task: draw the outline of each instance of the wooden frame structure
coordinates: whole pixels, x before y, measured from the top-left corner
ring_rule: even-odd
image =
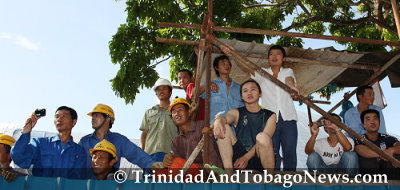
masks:
[[[156,41],[162,43],[171,43],[198,46],[197,58],[197,65],[195,79],[195,85],[199,86],[202,73],[206,71],[206,83],[209,84],[211,79],[211,53],[221,53],[213,50],[212,45],[222,48],[229,48],[233,57],[243,71],[250,73],[256,72],[280,87],[288,93],[295,93],[292,89],[282,82],[275,78],[270,74],[266,72],[259,66],[253,63],[245,57],[239,52],[237,52],[229,46],[215,38],[212,32],[217,31],[243,33],[254,34],[273,35],[308,38],[361,43],[372,44],[396,46],[400,46],[400,41],[393,42],[378,40],[330,36],[279,31],[265,30],[246,28],[235,28],[218,26],[214,26],[212,21],[213,9],[213,0],[208,0],[208,10],[204,17],[203,25],[195,24],[165,23],[159,23],[159,27],[167,27],[193,29],[201,30],[201,38],[199,42],[174,39],[157,38]],[[371,142],[355,132],[347,126],[333,118],[330,114],[346,100],[345,98],[327,112],[315,105],[314,102],[305,97],[299,95],[299,100],[307,105],[308,109],[312,108],[324,117],[336,124],[339,127],[362,142],[371,149],[390,162],[396,167],[400,167],[400,161],[383,151]],[[305,60],[312,64],[316,64],[330,66],[359,69],[366,69],[375,71],[369,79],[364,82],[364,84],[369,84],[372,82],[395,62],[400,59],[400,54],[397,54],[382,67],[359,65],[353,65],[345,63],[335,63],[312,60]],[[203,137],[185,164],[184,169],[185,171],[193,162],[204,145],[208,143],[207,138]],[[400,36],[400,18],[398,6],[396,0],[391,0],[396,24],[398,32],[398,36]],[[210,88],[206,88],[205,120],[209,122],[210,104]],[[297,62],[304,61],[299,58],[287,57],[287,61]],[[198,88],[196,88],[193,96],[196,103],[198,99]],[[252,54],[248,57],[266,57],[266,55],[258,54]],[[206,53],[207,64],[203,66],[204,57],[204,53]],[[350,97],[355,94],[356,90],[350,93]],[[207,158],[203,159],[207,162]]]

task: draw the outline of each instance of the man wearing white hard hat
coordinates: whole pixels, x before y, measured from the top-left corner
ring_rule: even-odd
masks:
[[[165,154],[171,152],[171,146],[172,140],[177,133],[177,128],[174,123],[168,111],[168,107],[170,103],[170,98],[172,94],[172,86],[170,82],[166,79],[160,78],[156,82],[153,88],[158,99],[159,99],[159,103],[146,111],[141,124],[140,129],[142,132],[141,139],[141,143],[142,149],[152,157],[154,161],[158,162],[162,162]]]
[[[90,151],[95,145],[105,139],[113,144],[117,148],[116,154],[118,158],[124,157],[130,162],[137,165],[143,169],[151,168],[153,166],[154,162],[151,157],[136,145],[129,140],[126,136],[110,131],[115,120],[115,115],[113,110],[110,106],[103,104],[98,104],[92,111],[87,114],[92,117],[92,127],[94,130],[94,132],[81,138],[79,144],[85,149],[87,156],[86,168],[91,168],[92,162]],[[93,172],[89,172],[88,178],[95,179],[95,176]],[[120,158],[114,166],[117,170],[120,166]]]

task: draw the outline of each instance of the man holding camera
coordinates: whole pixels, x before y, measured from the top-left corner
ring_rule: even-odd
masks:
[[[66,106],[61,106],[56,111],[54,121],[55,126],[58,132],[58,135],[51,137],[34,138],[30,141],[32,128],[36,125],[37,121],[44,115],[33,113],[26,121],[25,125],[22,130],[22,134],[15,144],[11,152],[12,158],[15,164],[22,168],[29,168],[33,165],[32,173],[34,176],[51,177],[61,177],[77,179],[85,179],[85,176],[81,169],[85,168],[86,157],[84,149],[76,143],[73,140],[71,135],[72,129],[75,125],[77,121],[77,114],[75,110]]]
[[[316,122],[312,123],[310,130],[311,136],[306,145],[305,149],[305,153],[309,155],[307,159],[307,166],[310,171],[316,170],[319,172],[331,172],[335,173],[339,172],[346,173],[353,177],[357,174],[358,166],[357,154],[353,152],[354,148],[354,142],[351,138],[347,137],[342,133],[341,129],[329,120],[324,119],[320,125],[324,127],[325,132],[327,132],[329,136],[327,138],[323,138],[316,140],[319,132],[319,127]],[[339,121],[342,119],[337,114],[331,113],[329,114]]]

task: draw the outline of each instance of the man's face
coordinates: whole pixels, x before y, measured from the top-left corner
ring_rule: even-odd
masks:
[[[189,72],[184,71],[186,72],[179,72],[178,75],[178,81],[179,85],[182,89],[186,90],[186,89],[188,85],[192,80],[188,73]]]
[[[359,97],[360,104],[361,103],[363,103],[368,105],[372,105],[374,101],[374,93],[372,89],[365,89],[364,94],[362,95],[357,96]]]
[[[231,69],[231,64],[229,60],[227,59],[223,59],[221,60],[220,60],[216,68],[215,69],[219,72],[220,76],[222,74],[228,74],[229,76]]]
[[[162,86],[158,86],[155,91],[156,91],[156,95],[159,100],[165,100],[169,99],[172,93],[169,89],[170,89],[169,86],[165,85],[160,85]]]
[[[96,129],[100,129],[106,122],[107,119],[109,119],[109,118],[105,118],[103,115],[103,114],[95,112],[95,113],[92,114],[92,128],[96,130]]]
[[[251,103],[258,102],[260,95],[261,95],[257,85],[253,82],[247,82],[247,83],[243,85],[242,90],[242,97],[243,101],[247,103]]]
[[[189,110],[186,110],[186,106],[185,108],[184,104],[176,104],[171,110],[172,120],[173,118],[174,123],[178,126],[184,124],[189,121]]]
[[[75,125],[77,121],[78,120],[73,120],[69,111],[67,110],[58,110],[55,114],[55,116],[54,123],[58,132],[69,131],[73,130],[72,129]]]
[[[336,123],[335,125],[332,121],[325,119],[324,120],[324,126],[329,126],[336,127]],[[324,127],[324,130],[328,133],[336,133],[336,130],[332,128]],[[339,122],[342,120],[337,116],[333,116],[335,115],[331,116],[337,121]]]
[[[270,50],[268,57],[268,62],[270,66],[281,66],[283,64],[284,58],[282,51],[278,49],[274,49]]]
[[[380,122],[377,115],[374,113],[368,113],[364,115],[364,127],[367,132],[376,132],[378,131],[380,126]]]
[[[115,159],[111,159],[110,156],[112,156],[108,153],[104,151],[96,151],[93,153],[92,160],[92,169],[95,174],[95,175],[107,173],[110,171],[115,163]]]
[[[5,164],[9,164],[11,160],[11,157],[9,153],[7,153],[6,149],[4,144],[0,144],[0,163],[1,165]],[[4,167],[6,166],[1,166]]]

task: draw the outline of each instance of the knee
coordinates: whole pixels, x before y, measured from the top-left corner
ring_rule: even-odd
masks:
[[[307,158],[307,163],[306,163],[308,168],[317,168],[317,166],[318,166],[321,159],[319,154],[315,152],[314,152],[310,154],[309,154]]]
[[[256,143],[261,146],[266,147],[272,147],[272,137],[266,133],[262,132],[258,134],[257,133],[256,139]]]
[[[342,159],[347,163],[351,164],[352,165],[358,165],[358,156],[356,152],[350,151],[347,151],[343,152],[342,156],[341,160]]]

